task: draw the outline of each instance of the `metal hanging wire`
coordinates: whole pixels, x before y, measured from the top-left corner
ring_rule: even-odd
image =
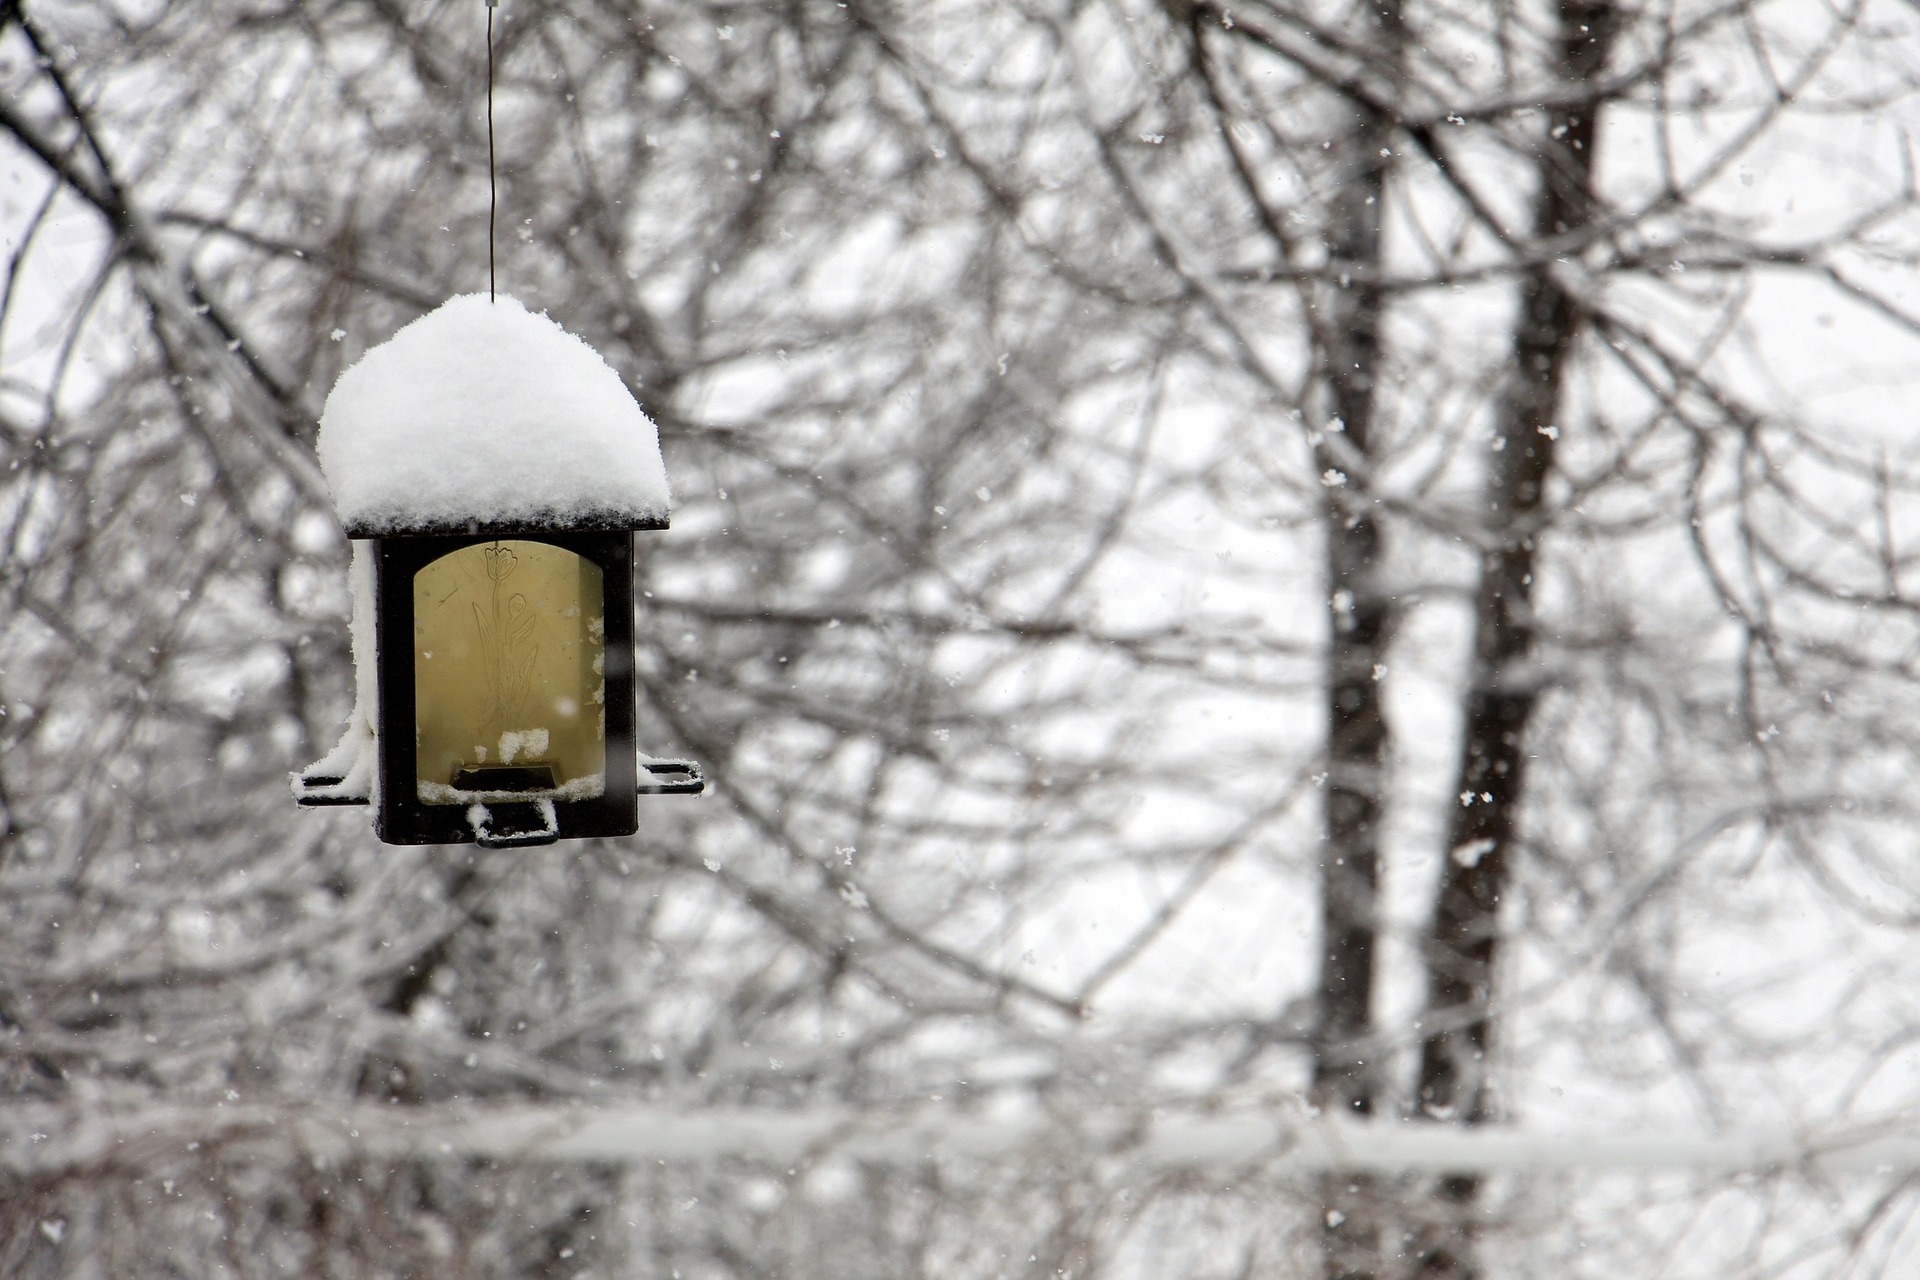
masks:
[[[494,12],[498,5],[498,0],[486,0],[487,18],[486,35],[487,57],[487,126],[489,194],[488,244],[489,260],[489,302],[497,300],[496,266],[497,189],[494,120]]]

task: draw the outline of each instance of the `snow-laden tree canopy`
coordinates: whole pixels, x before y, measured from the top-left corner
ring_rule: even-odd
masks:
[[[481,0],[0,4],[0,1275],[683,1276],[690,1280],[1100,1279],[1798,1280],[1920,1274],[1920,1187],[1902,1146],[1920,1106],[1920,685],[1920,207],[1907,135],[1920,112],[1920,14],[1897,0],[787,0],[591,0],[499,6],[491,63]],[[373,374],[445,300],[486,282],[495,154],[500,284],[605,356],[544,360],[542,399],[488,392],[536,343],[464,340],[435,376],[382,374],[339,497],[350,530],[632,499],[638,478],[552,434],[646,408],[675,479],[675,527],[635,542],[639,739],[705,764],[711,794],[650,804],[640,833],[531,855],[377,843],[360,813],[295,811],[286,776],[327,746],[354,698],[348,553],[314,449],[327,393]],[[1322,1125],[1370,1144],[1322,1171],[1292,1139]],[[469,506],[421,507],[483,457]],[[1170,1134],[1206,1154],[1172,1170],[1145,1159]],[[527,451],[505,462],[472,436],[483,418]],[[543,490],[558,454],[600,492]],[[468,321],[520,326],[514,307],[466,299]]]

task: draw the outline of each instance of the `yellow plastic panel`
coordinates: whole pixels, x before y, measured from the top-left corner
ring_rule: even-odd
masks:
[[[502,540],[456,550],[418,570],[414,582],[416,731],[419,799],[425,804],[464,804],[482,800],[552,798],[577,801],[602,796],[605,787],[604,594],[600,567],[565,549],[534,541]]]

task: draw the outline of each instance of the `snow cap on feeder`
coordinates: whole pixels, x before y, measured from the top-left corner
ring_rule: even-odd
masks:
[[[620,530],[665,528],[671,503],[656,430],[615,372],[587,343],[506,296],[463,295],[403,327],[343,374],[326,402],[317,450],[340,519],[350,537],[549,528]]]
[[[668,527],[669,495],[656,432],[616,373],[587,344],[511,299],[472,295],[455,298],[405,327],[342,374],[324,408],[319,456],[346,533],[353,538],[355,708],[339,747],[294,779],[294,796],[303,806],[372,804],[379,837],[392,844],[466,843],[508,848],[635,832],[638,794],[694,793],[704,789],[697,765],[638,755],[634,655],[633,531]]]

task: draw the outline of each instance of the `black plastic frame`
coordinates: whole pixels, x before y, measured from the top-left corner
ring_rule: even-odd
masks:
[[[634,613],[634,544],[632,531],[561,531],[549,527],[491,528],[484,532],[376,537],[370,540],[375,563],[374,618],[380,715],[378,735],[379,801],[374,826],[381,841],[395,845],[483,843],[495,847],[515,847],[571,839],[628,836],[638,830]],[[413,580],[418,570],[449,553],[469,546],[503,540],[533,541],[565,549],[599,566],[603,576],[605,630],[603,647],[606,731],[606,782],[602,797],[583,801],[488,802],[484,830],[476,832],[464,805],[425,805],[418,800],[415,714]]]

